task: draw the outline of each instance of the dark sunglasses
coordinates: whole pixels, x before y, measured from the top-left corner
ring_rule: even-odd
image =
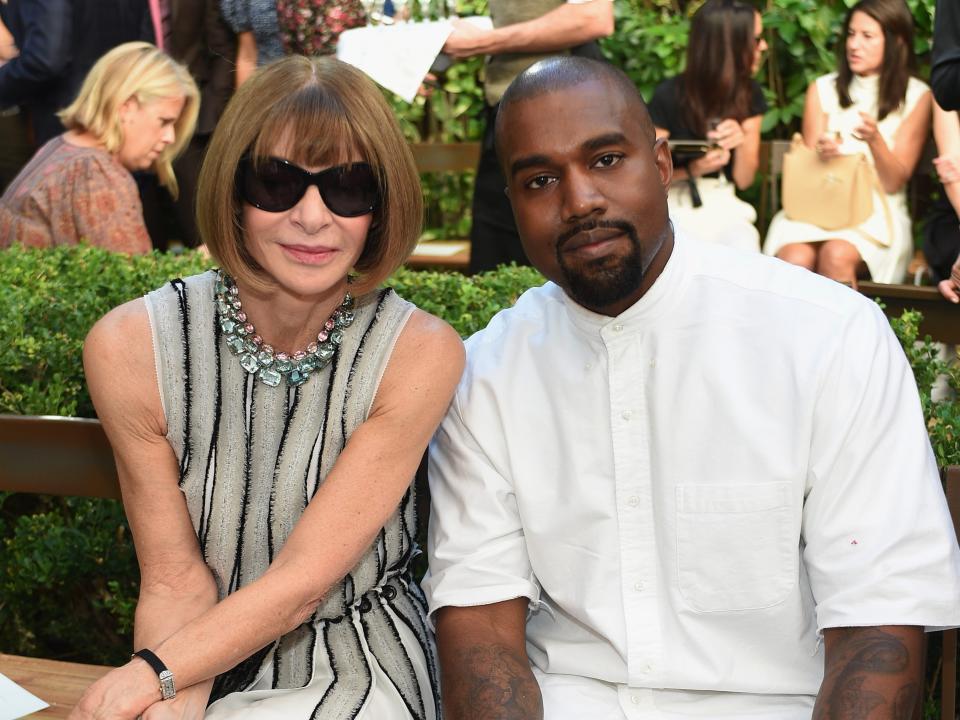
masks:
[[[341,217],[356,217],[371,213],[378,206],[379,196],[377,180],[371,165],[362,162],[336,166],[316,173],[311,173],[283,159],[271,157],[256,162],[248,155],[240,161],[238,186],[242,198],[253,207],[269,212],[283,212],[295,206],[302,198],[310,185],[316,185],[324,203],[331,212]]]

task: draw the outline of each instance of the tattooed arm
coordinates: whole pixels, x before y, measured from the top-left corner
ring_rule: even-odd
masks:
[[[825,645],[825,675],[813,713],[813,720],[911,720],[921,697],[922,680],[920,667],[923,648],[923,628],[911,626],[830,628],[824,631]]]
[[[539,686],[531,671],[525,648],[525,630],[528,599],[523,597],[493,604],[470,607],[444,607],[437,611],[436,625],[441,667],[441,681],[444,716],[447,720],[543,720],[543,710]]]

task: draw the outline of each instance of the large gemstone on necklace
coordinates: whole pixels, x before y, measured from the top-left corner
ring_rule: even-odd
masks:
[[[220,320],[221,330],[226,334],[232,334],[237,327],[237,323],[231,319],[227,318],[224,318]]]
[[[281,374],[272,368],[264,367],[259,370],[258,375],[259,379],[265,384],[271,387],[276,387],[280,382],[282,378]]]
[[[316,352],[316,356],[324,363],[329,362],[335,352],[335,346],[329,342],[325,342],[320,344]]]
[[[282,357],[278,355],[275,362],[275,366],[278,371],[282,373],[288,372],[293,368],[293,364],[286,356],[282,356]]]
[[[267,350],[261,350],[257,356],[259,363],[264,366],[269,366],[274,362],[274,358],[273,353]]]
[[[245,344],[243,339],[235,335],[231,335],[226,339],[227,344],[234,353],[239,355],[243,353]]]
[[[249,373],[255,373],[259,368],[259,363],[254,355],[248,353],[241,356],[240,361],[241,366]]]
[[[298,369],[293,369],[287,376],[288,383],[292,386],[298,386],[303,384],[309,378],[309,374],[302,372]]]

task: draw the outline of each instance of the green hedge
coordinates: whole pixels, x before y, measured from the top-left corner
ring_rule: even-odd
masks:
[[[128,657],[138,578],[131,542],[121,507],[116,502],[0,493],[0,651],[92,662],[121,663]],[[201,272],[209,262],[195,253],[127,257],[88,247],[35,250],[16,248],[0,252],[0,336],[7,339],[0,351],[0,413],[94,416],[81,366],[81,342],[92,323],[110,308],[160,286],[171,278]],[[498,310],[511,305],[522,291],[543,281],[537,272],[529,268],[512,267],[470,278],[457,274],[399,270],[390,281],[402,296],[451,323],[464,337],[483,327]],[[918,314],[907,313],[893,324],[908,352],[921,389],[928,426],[940,464],[960,464],[960,402],[952,400],[931,401],[930,389],[935,379],[947,369],[931,343],[917,340]],[[952,369],[949,382],[960,390],[960,370]]]

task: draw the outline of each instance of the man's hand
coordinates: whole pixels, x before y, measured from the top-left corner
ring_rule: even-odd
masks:
[[[454,29],[444,45],[441,51],[455,58],[462,59],[485,53],[484,49],[491,34],[491,30],[485,30],[468,21],[457,18],[451,21]]]
[[[934,159],[933,163],[941,183],[947,185],[960,181],[960,154],[954,154],[950,155],[942,155]]]
[[[881,626],[876,627],[832,628],[824,631],[825,647],[825,675],[814,709],[813,720],[910,720],[922,696],[921,656],[923,649],[923,628],[910,626]]]
[[[525,648],[525,629],[528,600],[523,597],[512,600],[474,607],[444,607],[437,612],[436,628],[440,661],[444,717],[448,720],[543,720],[543,708],[539,686],[531,671]]]

